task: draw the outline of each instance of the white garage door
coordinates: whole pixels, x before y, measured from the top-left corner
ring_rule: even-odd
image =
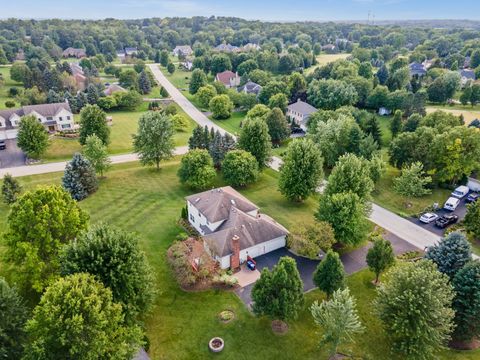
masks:
[[[18,130],[16,129],[12,130],[7,130],[6,133],[6,138],[9,139],[13,139],[17,138],[18,132]]]
[[[262,255],[278,249],[286,246],[286,242],[285,237],[279,237],[281,238],[274,239],[270,241],[263,243],[257,245],[241,251],[240,258],[241,262],[246,261],[248,255],[249,257],[255,258]]]

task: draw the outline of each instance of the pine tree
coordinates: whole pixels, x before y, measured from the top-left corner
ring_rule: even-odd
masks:
[[[52,89],[50,89],[47,94],[47,103],[50,103],[48,104],[63,102],[63,98],[60,94],[56,92]]]
[[[330,250],[329,250],[326,255],[324,259],[319,263],[313,275],[313,280],[316,286],[327,294],[327,298],[330,298],[333,292],[344,287],[345,283],[345,273],[343,265],[338,254]]]
[[[98,186],[95,170],[90,162],[79,153],[75,153],[72,160],[67,164],[62,181],[63,186],[71,195],[73,199],[79,201],[84,199],[97,190]]]
[[[383,85],[385,85],[388,79],[389,75],[388,69],[387,69],[386,65],[383,65],[378,71],[376,75],[380,84]]]
[[[76,97],[73,96],[70,92],[66,91],[64,94],[64,98],[66,102],[67,101],[73,113],[78,113],[80,110],[77,103]]]
[[[76,103],[77,111],[79,111],[83,109],[88,103],[88,99],[86,93],[82,92],[79,92],[76,97]]]
[[[203,138],[203,133],[204,135],[203,129],[201,126],[197,125],[197,126],[193,131],[191,136],[188,141],[189,147],[190,150],[198,148],[202,148]]]
[[[149,77],[145,70],[143,70],[140,74],[139,78],[138,79],[138,87],[141,94],[147,94],[151,92],[152,85]]]
[[[18,195],[21,193],[22,189],[17,179],[16,179],[11,175],[7,173],[8,174],[5,174],[3,178],[2,191],[2,195],[6,204],[10,204],[14,203],[17,199]]]
[[[97,87],[93,84],[89,84],[87,88],[86,93],[88,104],[92,105],[96,104],[100,96]]]
[[[211,133],[207,125],[205,125],[203,133],[202,143],[201,148],[204,149],[209,149],[210,143],[212,139],[211,137]]]
[[[402,127],[402,114],[400,110],[396,110],[394,114],[393,118],[391,122],[390,127],[392,133],[392,137],[396,137],[399,132],[401,131]]]
[[[225,155],[223,137],[218,129],[214,134],[210,143],[209,148],[209,152],[211,157],[212,157],[214,165],[216,168],[220,168],[221,162],[222,162]],[[212,129],[213,131],[213,126]]]

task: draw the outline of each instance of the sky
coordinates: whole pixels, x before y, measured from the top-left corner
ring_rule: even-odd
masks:
[[[234,16],[243,18],[276,21],[290,21],[367,20],[371,12],[370,19],[375,15],[375,20],[453,19],[461,19],[480,20],[480,0],[357,0],[172,0],[0,0],[0,18],[14,17],[19,18],[32,18],[101,19],[108,17],[123,19],[130,19],[154,17],[226,16]]]

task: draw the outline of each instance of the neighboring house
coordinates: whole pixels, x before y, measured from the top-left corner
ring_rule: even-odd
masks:
[[[469,56],[466,56],[464,61],[463,68],[468,68],[470,67],[471,59]]]
[[[186,57],[191,55],[193,52],[192,48],[188,45],[184,45],[182,46],[176,46],[173,51],[173,55],[177,56],[182,56]]]
[[[469,81],[474,81],[476,80],[475,71],[471,69],[461,69],[463,70],[458,70],[459,75],[460,73],[461,81],[461,86],[464,87],[467,83]]]
[[[389,109],[384,107],[381,107],[380,109],[379,107],[378,114],[382,116],[387,116],[391,114],[393,112]]]
[[[429,59],[431,60],[426,60],[422,62],[422,64],[426,70],[427,70],[433,66],[435,61],[434,59]]]
[[[15,60],[17,61],[21,61],[25,60],[25,54],[23,49],[19,49],[19,50],[16,55]]]
[[[260,51],[261,49],[261,48],[258,44],[252,43],[248,43],[242,47],[241,50],[246,52],[251,51]]]
[[[307,130],[307,123],[309,116],[313,113],[317,111],[317,109],[309,104],[299,99],[298,98],[297,102],[290,104],[287,108],[286,115],[293,121],[298,125],[305,131]]]
[[[421,77],[426,75],[427,73],[426,67],[421,63],[415,62],[413,62],[409,64],[410,76],[417,76]]]
[[[87,79],[81,66],[77,63],[70,63],[69,65],[73,76],[75,80],[76,84],[78,90],[81,91],[85,90],[87,85]]]
[[[181,61],[181,65],[185,70],[190,71],[192,70],[193,66],[193,62],[189,60],[187,60],[182,62]]]
[[[116,92],[127,92],[127,90],[117,84],[109,84],[104,91],[105,96],[109,96]]]
[[[246,261],[248,256],[254,258],[286,246],[287,231],[285,228],[266,215],[259,213],[258,207],[231,187],[227,186],[203,192],[186,197],[189,223],[201,234],[205,250],[220,264],[221,269],[238,269],[241,264]]]
[[[213,49],[220,52],[237,52],[240,50],[239,47],[231,45],[232,44],[220,44]]]
[[[69,47],[63,51],[62,56],[65,58],[74,57],[78,59],[85,57],[86,57],[86,53],[84,49],[78,48]]]
[[[323,51],[329,53],[334,53],[336,50],[336,46],[332,44],[328,44],[321,47],[322,52]]]
[[[239,92],[243,92],[249,94],[253,94],[257,96],[258,96],[261,90],[262,90],[262,86],[249,80],[245,85],[241,86],[236,90]]]
[[[45,104],[24,106],[16,109],[0,110],[0,139],[13,139],[17,137],[19,124],[22,117],[27,115],[31,115],[35,116],[48,132],[52,132],[71,129],[74,128],[74,118],[68,102],[61,103]]]
[[[138,54],[138,49],[135,47],[125,47],[124,49],[124,53],[126,57],[131,57]]]
[[[234,73],[231,71],[227,70],[216,75],[215,80],[216,81],[223,83],[227,88],[235,88],[239,86],[240,84],[240,77],[238,73]]]

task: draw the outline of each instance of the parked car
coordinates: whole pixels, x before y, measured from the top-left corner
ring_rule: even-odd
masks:
[[[458,187],[451,193],[452,196],[460,199],[467,195],[469,192],[470,191],[468,187],[463,185]]]
[[[435,225],[440,228],[445,228],[450,225],[456,223],[458,220],[458,216],[454,214],[447,214],[442,216],[435,221]]]
[[[469,194],[465,200],[468,203],[472,203],[476,201],[480,198],[480,194],[472,192],[472,193]]]
[[[4,140],[0,140],[0,150],[5,150],[6,148],[6,141]]]
[[[458,206],[460,202],[460,199],[455,197],[451,197],[445,202],[444,207],[444,209],[451,211],[454,211]]]
[[[439,217],[437,214],[428,212],[424,214],[418,219],[422,222],[428,224],[434,221]]]

